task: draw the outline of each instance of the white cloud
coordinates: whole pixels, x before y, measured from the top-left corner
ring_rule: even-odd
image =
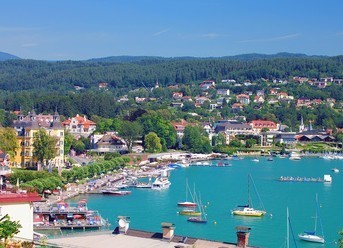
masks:
[[[300,36],[300,34],[296,34],[298,33],[294,34],[291,34],[280,36],[268,38],[262,39],[257,39],[243,40],[240,42],[271,42],[275,41],[288,40],[296,38]]]
[[[164,29],[162,30],[157,32],[151,35],[154,36],[158,36],[169,31],[168,29]]]

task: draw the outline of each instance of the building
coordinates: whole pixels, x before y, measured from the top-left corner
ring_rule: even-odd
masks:
[[[225,96],[229,96],[230,94],[230,90],[228,89],[218,89],[217,91],[217,95]]]
[[[35,193],[10,193],[6,191],[0,193],[0,218],[4,217],[7,213],[11,221],[18,221],[22,227],[19,233],[13,237],[17,239],[28,240],[33,240],[33,202],[37,202],[41,201],[41,197],[40,197]]]
[[[274,131],[278,130],[278,126],[276,122],[265,120],[254,120],[249,123],[252,127],[252,128],[255,133],[260,133],[262,129],[268,129],[270,131]]]
[[[240,104],[246,105],[250,103],[250,99],[249,95],[245,94],[240,94],[236,96],[236,98],[237,102],[242,103]]]
[[[119,137],[113,133],[107,133],[97,140],[94,145],[95,145],[95,149],[93,149],[93,151],[100,152],[105,152],[103,153],[110,152],[123,154],[128,152],[128,148],[125,142]]]
[[[19,166],[31,166],[36,164],[37,160],[33,156],[34,149],[33,145],[34,141],[34,133],[38,132],[40,129],[44,129],[48,135],[55,138],[56,140],[55,152],[56,156],[50,161],[49,161],[52,166],[58,167],[64,163],[64,128],[61,123],[59,115],[57,111],[55,111],[54,115],[41,115],[43,114],[36,115],[35,111],[33,110],[25,117],[21,111],[18,114],[17,120],[13,121],[12,127],[16,130],[17,134],[17,138],[18,146],[14,159],[14,165]]]
[[[96,129],[96,123],[87,119],[86,116],[82,117],[77,114],[75,117],[70,118],[62,123],[62,124],[66,131],[75,136],[80,136],[87,137],[91,135]]]

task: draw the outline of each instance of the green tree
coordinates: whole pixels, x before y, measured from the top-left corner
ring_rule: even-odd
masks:
[[[137,122],[123,121],[123,122],[119,130],[119,136],[125,141],[129,151],[130,152],[132,151],[132,147],[135,140],[137,140],[142,134],[142,129],[141,125]]]
[[[145,137],[144,141],[147,153],[148,152],[154,153],[158,152],[161,152],[162,150],[162,146],[159,138],[156,133],[152,132],[149,132]]]
[[[252,138],[251,138],[247,140],[246,143],[246,147],[249,148],[253,147],[256,143],[256,140]]]
[[[18,147],[17,142],[17,134],[15,130],[12,128],[8,127],[6,128],[0,128],[0,149],[5,152],[9,154],[13,157],[15,153],[15,149]]]
[[[210,153],[212,150],[210,145],[210,141],[206,133],[201,127],[195,126],[189,126],[191,125],[187,126],[186,127],[184,131],[184,135],[182,139],[182,145],[183,143],[185,149],[191,151],[191,152],[204,153]]]
[[[339,243],[339,247],[342,248],[343,248],[343,229],[338,233],[340,234]]]
[[[66,132],[65,134],[64,141],[64,153],[65,155],[69,154],[71,147],[74,141],[75,140],[73,135]]]
[[[7,214],[1,218],[0,221],[0,240],[4,239],[6,245],[8,239],[13,237],[15,234],[19,233],[20,229],[21,227],[22,229],[21,223],[20,225],[19,221],[11,221],[9,215]]]
[[[53,137],[48,135],[48,133],[44,130],[46,129],[40,129],[35,133],[34,134],[33,143],[34,151],[33,149],[33,154],[37,159],[39,164],[40,163],[47,164],[49,160],[55,157],[56,156],[56,152],[55,148],[57,140]]]

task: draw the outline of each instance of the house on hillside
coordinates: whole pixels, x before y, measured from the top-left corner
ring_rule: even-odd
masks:
[[[69,118],[63,122],[62,123],[63,127],[71,134],[77,137],[79,136],[88,137],[96,130],[96,123],[92,121],[88,120],[86,116],[81,117],[78,113],[75,117]]]
[[[230,90],[228,89],[218,89],[217,91],[217,95],[222,96],[229,96],[230,94]]]
[[[245,94],[240,94],[236,96],[236,98],[237,102],[242,103],[240,104],[246,105],[250,103],[250,99],[249,95]]]
[[[128,153],[128,148],[124,140],[122,139],[114,133],[113,132],[109,132],[105,134],[95,142],[94,140],[94,149],[91,150],[94,151],[102,153],[109,153],[107,152],[118,153],[123,154]]]

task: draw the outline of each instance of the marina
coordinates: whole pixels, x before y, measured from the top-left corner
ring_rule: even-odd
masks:
[[[79,197],[87,199],[90,208],[98,210],[105,219],[111,223],[110,230],[116,226],[115,217],[121,215],[131,216],[131,221],[130,225],[133,229],[147,231],[158,232],[160,223],[165,221],[174,223],[176,227],[175,231],[177,235],[229,242],[235,242],[236,238],[235,231],[235,226],[247,226],[251,228],[251,234],[249,244],[260,247],[282,247],[285,241],[286,215],[285,210],[288,205],[292,216],[295,235],[313,226],[313,211],[308,212],[308,203],[313,201],[313,197],[317,192],[321,202],[321,215],[326,235],[325,247],[336,247],[334,242],[338,239],[338,232],[342,227],[341,218],[332,218],[332,211],[340,213],[341,198],[340,198],[343,181],[342,173],[335,173],[330,170],[334,168],[342,169],[342,163],[338,160],[324,160],[316,158],[304,158],[300,161],[294,161],[287,159],[274,158],[274,161],[267,161],[266,157],[261,157],[258,165],[252,162],[250,158],[231,160],[232,167],[217,169],[210,166],[193,166],[172,170],[169,179],[171,183],[170,187],[164,190],[158,190],[131,188],[132,194],[124,197],[108,197],[102,194],[86,194]],[[267,210],[267,214],[262,217],[250,217],[231,215],[231,209],[246,198],[246,179],[248,173],[252,175],[259,193]],[[185,200],[185,183],[187,179],[190,185],[196,184],[196,189],[202,193],[202,200],[207,216],[207,225],[197,225],[187,220],[192,216],[178,214],[181,209],[176,203]],[[323,178],[323,175],[330,174],[332,178],[332,183],[280,183],[275,179],[287,174],[310,178]],[[313,247],[302,241],[296,240],[299,247]],[[75,203],[81,198],[73,198],[66,202]],[[257,199],[252,197],[252,205],[257,204]],[[147,208],[151,214],[146,213]],[[273,233],[273,238],[268,234]],[[209,165],[214,161],[208,161]]]

